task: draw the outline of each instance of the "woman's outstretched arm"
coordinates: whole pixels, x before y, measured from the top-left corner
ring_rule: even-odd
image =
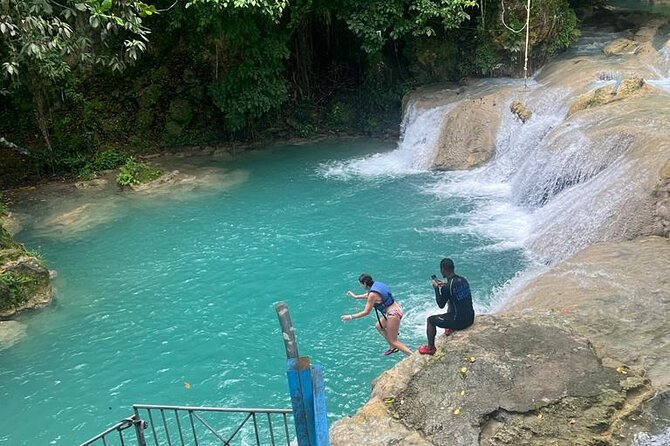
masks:
[[[366,305],[364,309],[360,312],[354,314],[344,315],[341,316],[342,321],[352,320],[358,318],[366,316],[370,313],[374,305],[375,301],[377,297],[377,293],[366,292],[367,300]]]

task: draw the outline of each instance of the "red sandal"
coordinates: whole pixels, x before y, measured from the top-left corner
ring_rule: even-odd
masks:
[[[419,347],[418,352],[423,355],[434,355],[436,352],[436,348],[434,347],[431,348],[431,347],[427,345],[423,345]]]
[[[444,336],[450,336],[455,330],[449,328],[445,328],[444,332]]]

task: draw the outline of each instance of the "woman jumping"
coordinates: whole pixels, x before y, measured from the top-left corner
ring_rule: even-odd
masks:
[[[365,308],[361,312],[341,316],[342,321],[346,321],[367,316],[374,308],[377,315],[377,322],[374,326],[378,331],[386,340],[389,345],[389,349],[384,352],[384,355],[389,355],[401,351],[407,355],[411,355],[412,351],[404,344],[398,340],[399,327],[403,314],[402,310],[399,304],[395,301],[389,288],[386,284],[374,281],[370,275],[365,273],[360,275],[358,279],[360,284],[367,292],[357,295],[351,291],[347,291],[347,295],[355,299],[367,299]]]

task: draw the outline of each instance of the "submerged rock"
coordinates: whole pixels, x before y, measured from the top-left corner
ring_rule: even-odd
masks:
[[[6,321],[0,320],[0,351],[8,348],[12,346],[21,340],[25,335],[26,331],[26,327],[25,325],[15,321]]]

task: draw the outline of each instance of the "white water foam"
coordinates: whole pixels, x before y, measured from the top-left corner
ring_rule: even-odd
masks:
[[[493,302],[504,302],[509,295],[546,269],[547,265],[555,264],[595,241],[606,239],[603,235],[623,205],[624,192],[616,184],[630,166],[621,160],[633,141],[617,134],[599,141],[597,148],[584,131],[591,124],[575,118],[566,119],[568,109],[575,96],[569,88],[554,88],[532,81],[528,90],[511,92],[509,97],[499,99],[504,104],[518,99],[534,113],[524,124],[511,113],[503,113],[497,138],[495,157],[483,167],[468,171],[434,173],[434,182],[424,188],[424,192],[441,200],[457,198],[468,204],[468,211],[455,215],[443,226],[420,229],[445,234],[466,234],[485,238],[492,241],[485,249],[495,251],[522,249],[538,262],[499,290],[492,290]],[[397,149],[391,152],[324,166],[321,175],[337,178],[395,176],[427,172],[436,154],[439,131],[445,116],[458,104],[454,103],[432,109],[425,109],[410,105],[403,121],[403,135]],[[593,39],[601,44],[600,35]]]
[[[670,93],[670,78],[664,78],[666,79],[654,80],[648,80],[647,83],[656,88],[665,92]]]
[[[524,243],[528,236],[530,217],[529,212],[511,203],[511,189],[509,185],[501,182],[485,182],[476,180],[482,178],[483,168],[468,172],[463,171],[447,174],[435,184],[424,188],[424,192],[440,198],[459,198],[472,205],[472,210],[466,213],[451,215],[460,221],[460,224],[443,226],[429,229],[434,232],[448,234],[466,234],[488,238],[497,242],[482,249],[497,251],[523,248]]]
[[[401,125],[401,138],[396,149],[390,152],[375,154],[342,162],[326,163],[319,168],[318,174],[327,178],[335,178],[348,179],[352,177],[375,178],[383,176],[395,176],[413,174],[424,172],[429,168],[437,150],[437,142],[444,117],[456,104],[450,104],[430,109],[422,109],[411,103],[408,108]]]
[[[659,434],[655,435],[648,433],[640,433],[635,435],[634,440],[631,446],[666,446],[670,445],[670,427],[669,427]]]

